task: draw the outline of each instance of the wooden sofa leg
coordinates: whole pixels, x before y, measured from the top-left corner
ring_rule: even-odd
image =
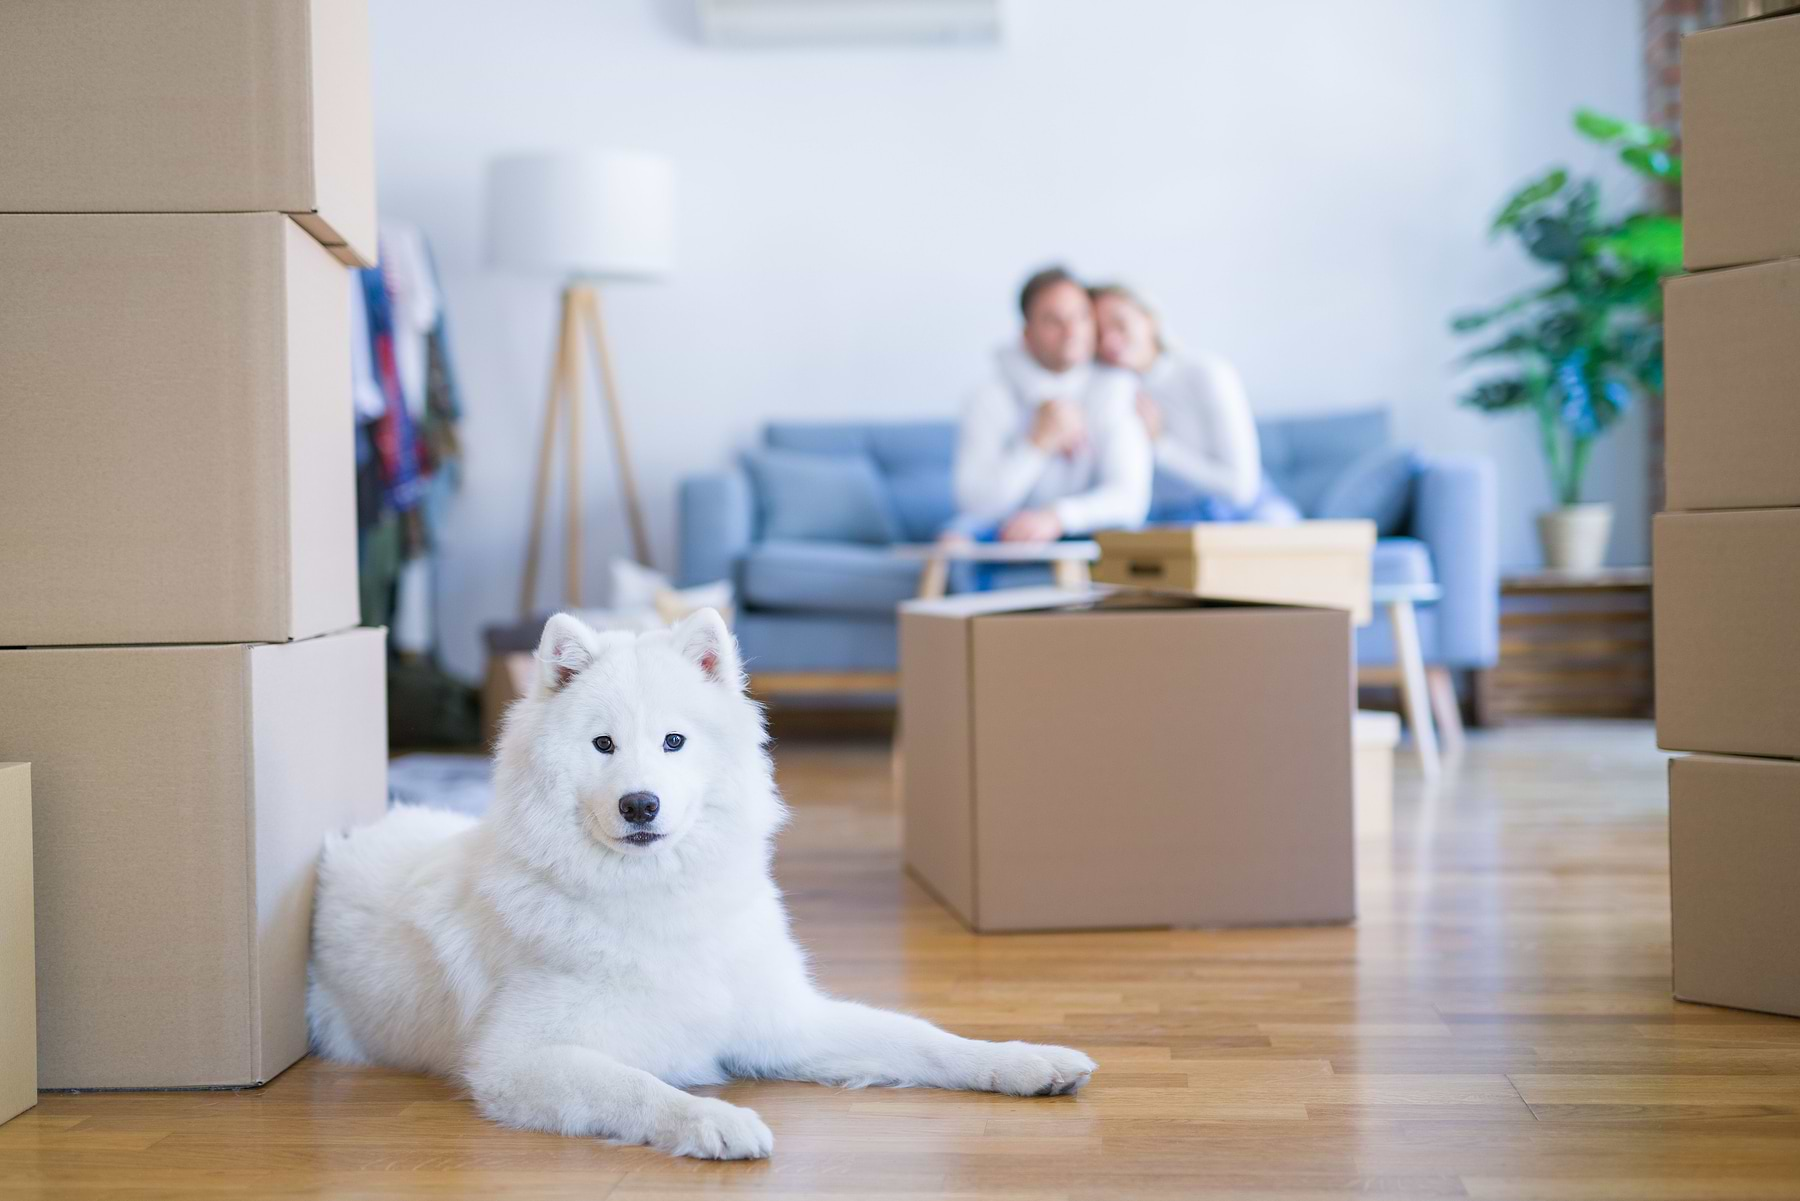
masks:
[[[1441,745],[1444,753],[1454,753],[1461,749],[1464,739],[1464,728],[1454,682],[1449,669],[1443,666],[1431,666],[1426,669],[1427,690]]]

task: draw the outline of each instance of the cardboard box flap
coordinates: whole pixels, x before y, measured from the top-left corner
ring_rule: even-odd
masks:
[[[1107,595],[1112,590],[1097,588],[1078,591],[1045,586],[1040,587],[969,593],[934,599],[903,601],[899,608],[903,613],[937,617],[966,618],[988,613],[1021,612],[1030,610],[1071,608],[1093,603]]]

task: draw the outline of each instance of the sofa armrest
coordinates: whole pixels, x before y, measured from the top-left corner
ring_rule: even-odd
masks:
[[[680,485],[678,505],[679,525],[679,571],[677,586],[690,587],[734,577],[736,563],[748,549],[754,537],[754,507],[748,478],[740,469],[687,477]]]
[[[1429,547],[1442,597],[1435,606],[1437,643],[1434,660],[1453,667],[1487,667],[1497,661],[1499,588],[1497,495],[1493,465],[1484,458],[1427,459],[1415,483],[1412,532]]]

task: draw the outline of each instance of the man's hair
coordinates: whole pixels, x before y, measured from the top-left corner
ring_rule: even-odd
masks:
[[[1019,296],[1019,305],[1022,316],[1029,319],[1031,309],[1038,296],[1047,289],[1062,284],[1071,284],[1085,291],[1085,286],[1071,273],[1061,265],[1053,265],[1042,269],[1031,275],[1022,286]]]

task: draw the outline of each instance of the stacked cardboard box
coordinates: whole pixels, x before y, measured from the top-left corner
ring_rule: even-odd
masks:
[[[358,628],[347,265],[372,263],[376,247],[364,0],[67,0],[0,5],[0,390],[0,759],[31,763],[40,1088],[194,1087],[263,1083],[306,1050],[305,981],[313,864],[327,831],[378,817],[385,799],[384,635]]]
[[[30,764],[0,762],[0,1124],[36,1104],[37,1068]]]
[[[1674,991],[1681,999],[1800,1015],[1800,927],[1792,919],[1800,855],[1800,395],[1800,14],[1698,32],[1683,43],[1686,265],[1692,273],[1669,282],[1666,293],[1667,505],[1654,521],[1654,612],[1659,744],[1669,750],[1703,753],[1671,762],[1670,789]]]

